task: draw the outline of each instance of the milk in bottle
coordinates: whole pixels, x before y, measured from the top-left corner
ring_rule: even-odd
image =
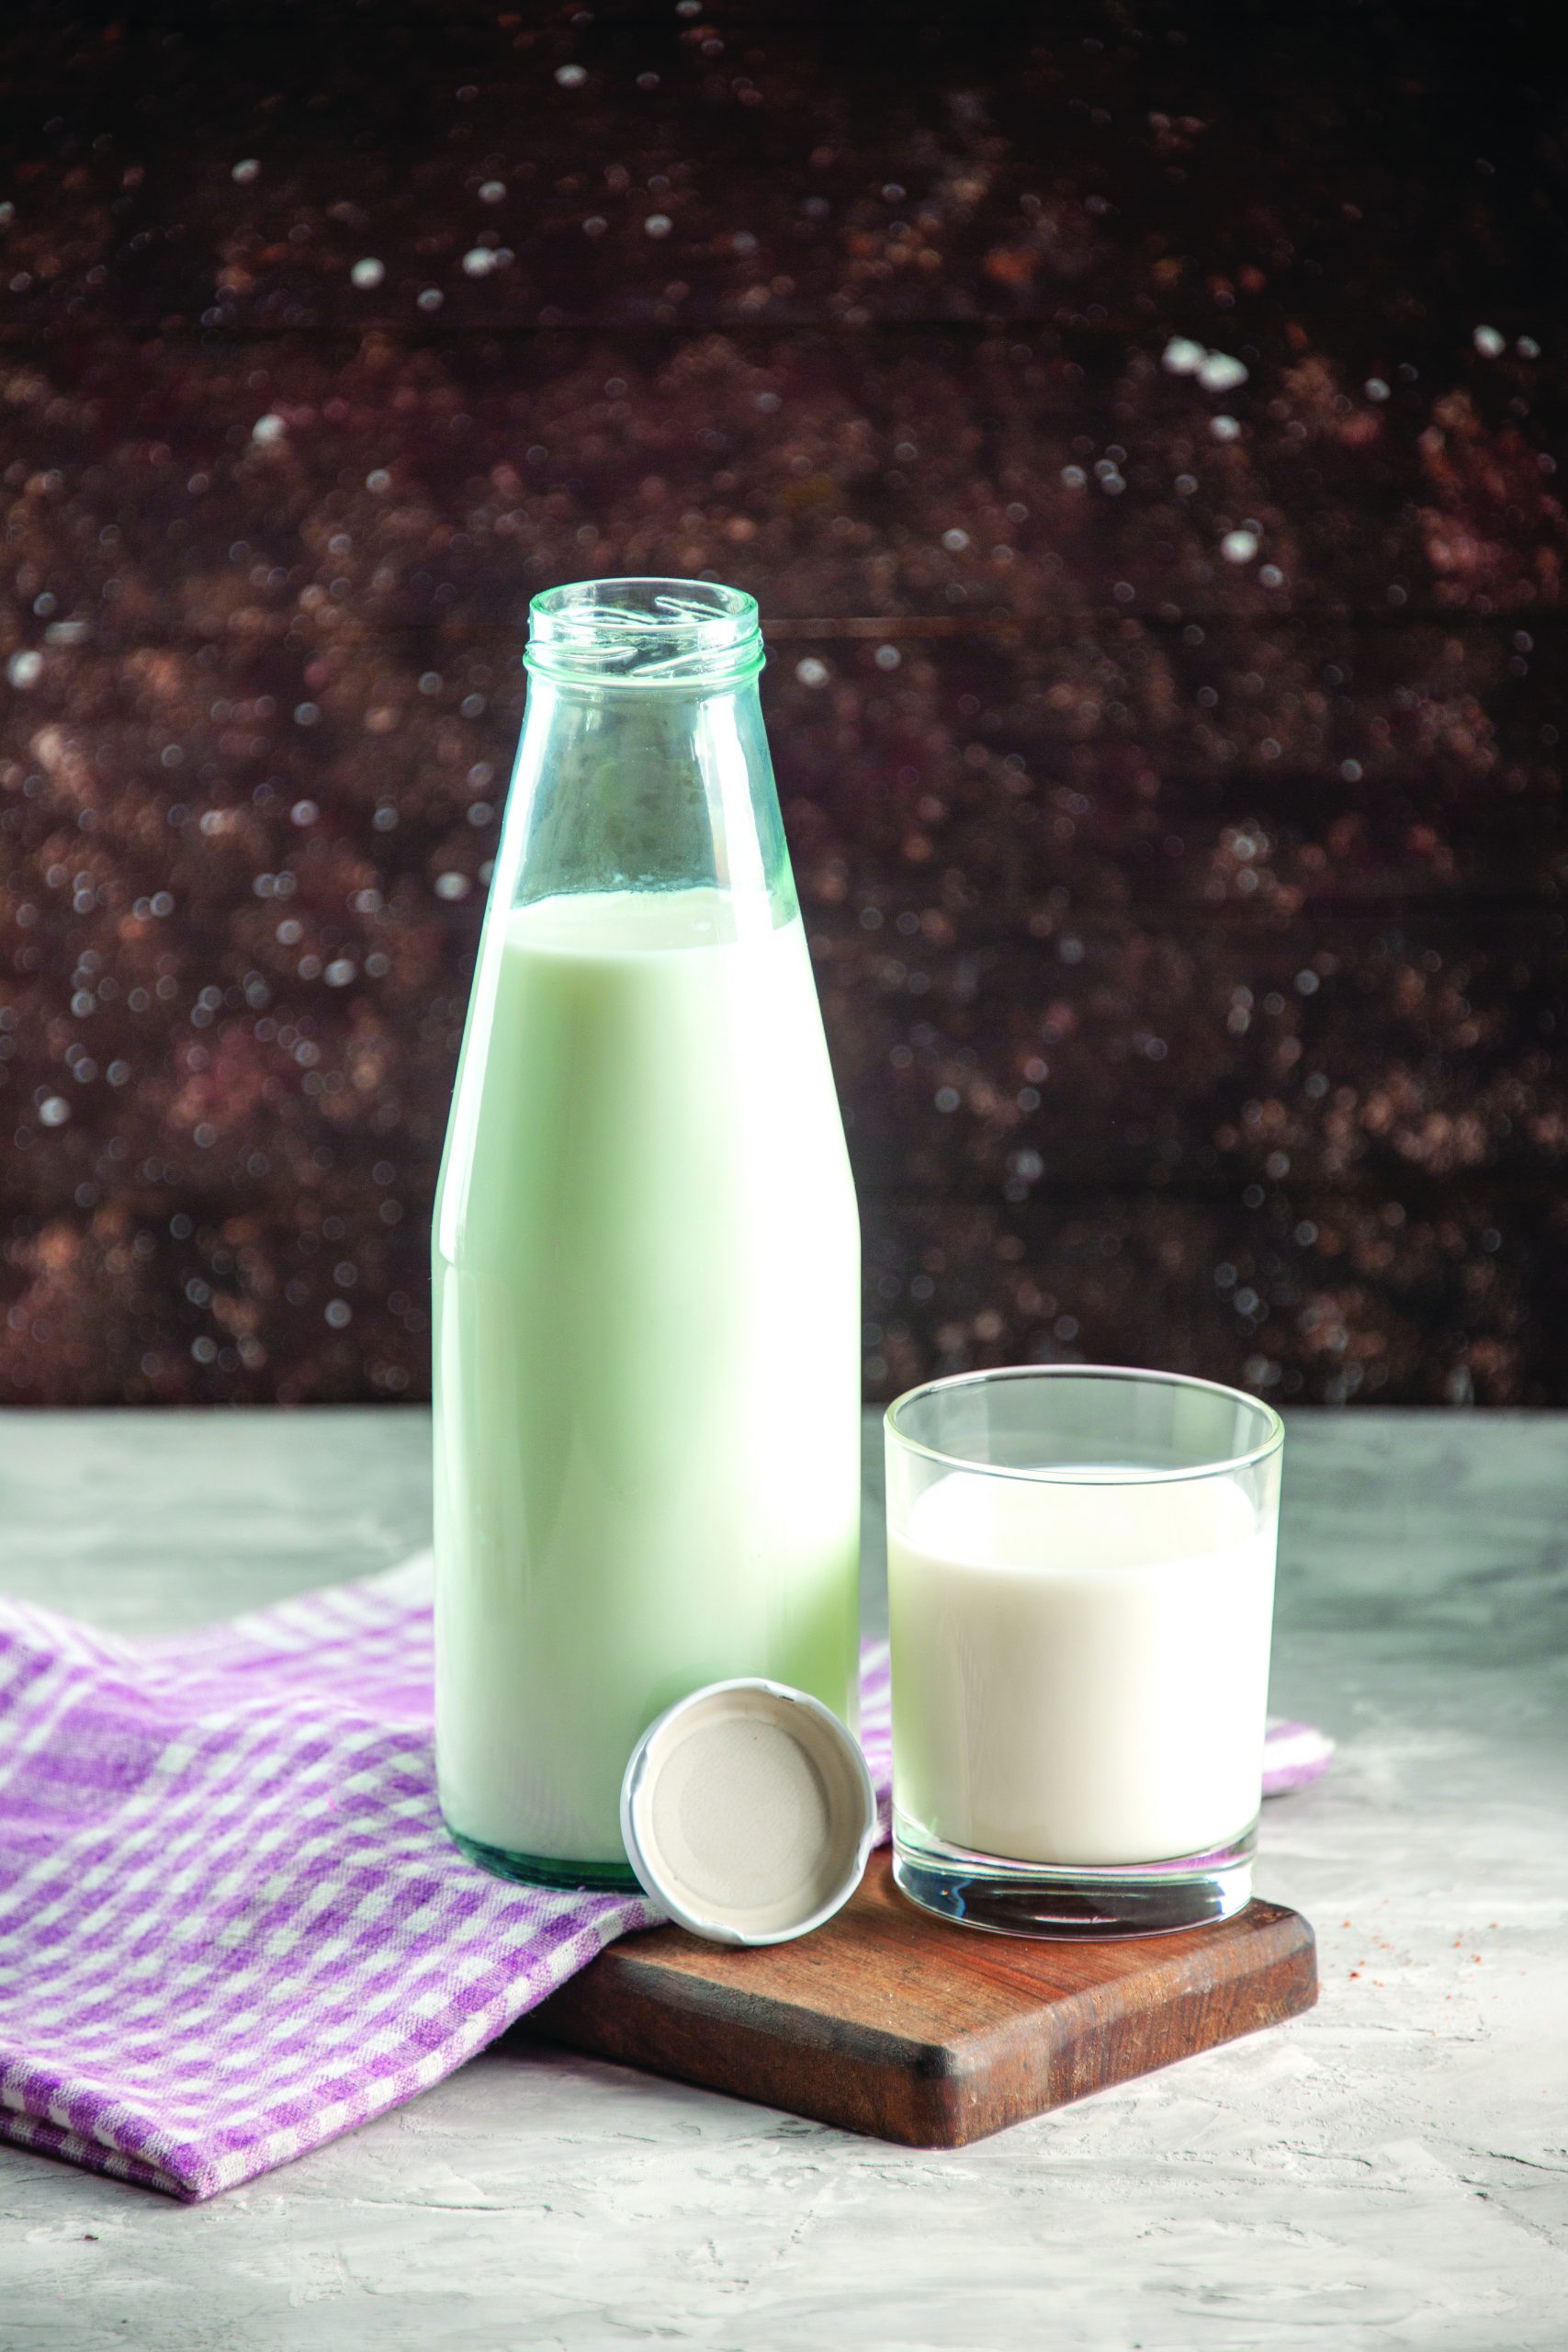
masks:
[[[857,1665],[859,1229],[840,1114],[757,702],[760,642],[751,599],[700,582],[583,582],[534,601],[527,718],[484,928],[439,1188],[434,1246],[438,1777],[443,1812],[458,1842],[494,1870],[544,1884],[630,1884],[617,1822],[620,1777],[638,1735],[670,1702],[711,1679],[761,1674],[806,1689],[853,1722]]]

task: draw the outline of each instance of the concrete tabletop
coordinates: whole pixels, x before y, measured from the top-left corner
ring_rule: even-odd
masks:
[[[167,2352],[355,2352],[358,2346],[585,2352],[650,2342],[742,2352],[1108,2347],[1561,2347],[1568,2306],[1568,1416],[1359,1411],[1300,1416],[1290,1424],[1273,1705],[1325,1724],[1342,1744],[1327,1781],[1266,1807],[1258,1890],[1303,1909],[1319,1933],[1323,1998],[1312,2015],[955,2153],[912,2153],[611,2066],[502,2043],[404,2109],[274,2174],[195,2209],[14,2149],[0,2149],[0,2346],[28,2352],[124,2343]],[[166,1631],[391,1564],[427,1538],[429,1491],[423,1416],[382,1410],[45,1413],[0,1417],[0,1588],[122,1631]]]

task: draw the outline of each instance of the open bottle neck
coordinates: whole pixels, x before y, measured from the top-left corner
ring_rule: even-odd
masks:
[[[688,696],[734,691],[757,678],[764,661],[756,601],[744,592],[705,581],[651,578],[570,582],[542,593],[530,605],[530,635],[524,661],[531,674],[563,691],[588,691],[614,696],[663,695]]]
[[[536,598],[527,659],[531,686],[497,873],[498,891],[510,905],[581,893],[712,890],[733,899],[747,926],[789,921],[799,913],[757,689],[761,652],[755,602],[742,593],[703,582],[586,582]]]

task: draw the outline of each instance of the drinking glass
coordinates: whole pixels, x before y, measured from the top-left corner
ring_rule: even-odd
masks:
[[[912,1901],[946,1917],[1004,1933],[1063,1937],[1157,1932],[1230,1917],[1248,1902],[1259,1804],[1283,1428],[1278,1414],[1249,1395],[1183,1375],[1118,1368],[1034,1366],[985,1371],[931,1383],[903,1395],[886,1415],[889,1597],[893,1671],[895,1878]]]

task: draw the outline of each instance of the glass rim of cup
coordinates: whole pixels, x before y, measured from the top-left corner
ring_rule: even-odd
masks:
[[[906,1451],[948,1467],[978,1475],[1032,1482],[1076,1486],[1172,1483],[1223,1476],[1258,1465],[1281,1449],[1285,1432],[1283,1419],[1276,1409],[1247,1391],[1190,1374],[1136,1366],[1060,1363],[982,1367],[919,1384],[894,1399],[883,1415],[885,1431]],[[901,1429],[896,1417],[906,1408],[932,1395],[955,1388],[1019,1380],[1045,1382],[1066,1378],[1141,1383],[1204,1392],[1248,1408],[1262,1418],[1265,1433],[1256,1445],[1233,1455],[1171,1468],[1117,1465],[1016,1465],[987,1462],[929,1444]]]

